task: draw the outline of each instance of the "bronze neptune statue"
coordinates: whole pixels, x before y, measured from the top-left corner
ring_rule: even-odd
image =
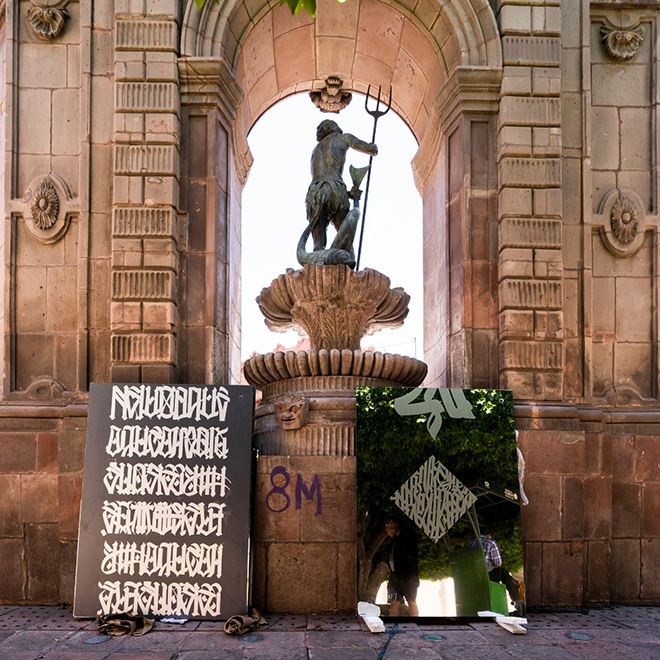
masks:
[[[377,146],[363,141],[348,133],[343,133],[339,126],[333,120],[325,120],[317,127],[317,137],[318,143],[312,154],[311,163],[312,181],[307,192],[306,203],[308,225],[299,241],[297,254],[300,264],[346,264],[353,268],[355,264],[352,244],[355,236],[359,214],[358,204],[361,193],[359,186],[368,168],[351,168],[353,186],[349,194],[342,177],[346,154],[349,148],[375,156],[378,152]],[[331,222],[338,232],[330,248],[326,250],[327,238],[327,228]],[[313,240],[313,252],[306,252],[305,245],[311,232]],[[349,213],[349,199],[353,199],[354,207]]]

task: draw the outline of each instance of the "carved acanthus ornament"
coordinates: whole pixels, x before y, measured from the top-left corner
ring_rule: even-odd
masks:
[[[638,214],[637,207],[633,200],[626,196],[621,196],[615,202],[610,213],[610,221],[612,230],[616,238],[626,245],[632,242],[637,234],[638,226]]]
[[[346,266],[325,266],[309,265],[298,271],[289,270],[272,282],[270,287],[263,289],[257,301],[269,329],[281,332],[290,329],[302,330],[309,336],[312,349],[359,349],[361,336],[382,328],[393,328],[401,326],[408,312],[409,296],[400,288],[390,289],[390,280],[383,274],[371,269],[354,272]]]
[[[319,108],[322,112],[333,113],[338,113],[348,105],[352,99],[352,94],[346,90],[340,89],[344,82],[336,76],[331,76],[325,79],[325,86],[319,90],[310,92],[310,97],[315,106]]]
[[[609,56],[620,61],[626,61],[632,59],[637,52],[643,40],[642,30],[639,24],[625,27],[622,25],[618,26],[608,21],[604,21],[601,30],[602,38],[605,49]]]

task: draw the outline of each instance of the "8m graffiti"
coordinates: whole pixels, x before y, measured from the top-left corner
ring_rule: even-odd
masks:
[[[277,466],[270,472],[270,482],[273,487],[266,496],[266,505],[271,512],[277,513],[281,513],[287,510],[291,504],[291,498],[287,491],[287,489],[291,483],[291,476],[284,466]],[[318,474],[315,474],[309,489],[299,473],[296,475],[295,496],[295,510],[301,509],[303,496],[309,501],[313,501],[316,496],[316,508],[315,515],[322,515],[322,497],[320,480]],[[277,484],[275,478],[281,475],[284,481]],[[280,498],[284,499],[283,506],[276,506],[281,502]],[[273,498],[275,498],[275,505],[273,505]]]

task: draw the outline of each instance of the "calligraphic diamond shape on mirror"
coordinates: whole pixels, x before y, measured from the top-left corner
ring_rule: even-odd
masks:
[[[476,497],[441,463],[431,455],[428,460],[401,486],[391,498],[402,511],[436,543],[441,539],[444,535],[476,501]]]

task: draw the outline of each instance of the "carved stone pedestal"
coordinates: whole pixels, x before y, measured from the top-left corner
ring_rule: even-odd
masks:
[[[310,336],[311,350],[252,356],[245,364],[245,379],[263,391],[262,403],[256,412],[255,439],[259,453],[254,532],[253,603],[269,612],[305,613],[355,610],[356,605],[355,390],[358,386],[419,385],[426,375],[426,364],[413,358],[360,350],[360,339],[368,332],[401,325],[407,313],[409,298],[402,289],[390,289],[390,280],[377,271],[367,270],[355,273],[345,266],[306,266],[300,271],[287,271],[261,292],[258,302],[270,328],[282,331],[294,327]]]

